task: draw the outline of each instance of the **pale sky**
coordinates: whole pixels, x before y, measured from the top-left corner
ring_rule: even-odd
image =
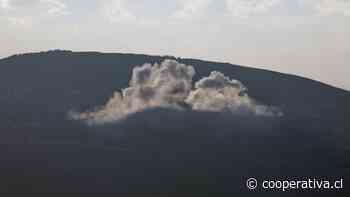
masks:
[[[146,0],[14,0],[0,0],[0,58],[19,53],[43,51],[53,49],[64,49],[78,51],[92,51],[151,54],[158,55],[171,55],[175,56],[227,62],[296,74],[319,80],[332,85],[350,90],[350,0]]]

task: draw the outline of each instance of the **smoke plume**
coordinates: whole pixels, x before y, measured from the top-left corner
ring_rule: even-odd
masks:
[[[86,121],[90,124],[103,124],[121,120],[131,114],[142,111],[147,109],[161,107],[181,110],[189,108],[198,111],[224,112],[249,114],[263,116],[282,116],[281,112],[275,108],[257,104],[254,100],[249,97],[247,93],[247,88],[239,81],[230,79],[223,74],[217,71],[213,71],[208,77],[205,77],[195,83],[195,88],[192,87],[192,80],[195,74],[195,70],[193,66],[182,64],[174,60],[166,60],[159,64],[146,64],[134,68],[131,79],[129,83],[129,87],[124,89],[120,92],[115,92],[113,97],[99,110],[81,113],[71,113],[72,118]]]

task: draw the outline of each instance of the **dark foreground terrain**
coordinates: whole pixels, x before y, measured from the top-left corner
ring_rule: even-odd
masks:
[[[111,194],[115,196],[291,196],[348,196],[350,188],[350,93],[318,82],[290,75],[227,64],[188,59],[177,59],[179,62],[192,65],[197,69],[196,80],[207,75],[213,70],[217,70],[232,78],[240,80],[248,87],[250,96],[265,104],[279,107],[284,113],[284,117],[258,117],[235,115],[224,113],[210,113],[161,109],[154,109],[132,115],[124,121],[118,123],[100,126],[88,126],[82,122],[70,120],[67,115],[70,110],[83,111],[102,105],[112,96],[114,91],[127,86],[133,66],[147,63],[161,62],[165,57],[125,54],[77,53],[66,51],[52,51],[52,52],[18,55],[0,60],[0,196],[7,196],[35,194],[45,196],[68,196],[94,196]],[[254,177],[260,180],[317,178],[327,180],[344,178],[344,190],[301,190],[282,193],[263,191],[259,187],[254,193],[246,188],[246,178]]]

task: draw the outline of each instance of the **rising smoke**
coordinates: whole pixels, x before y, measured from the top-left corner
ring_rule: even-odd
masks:
[[[249,114],[263,116],[282,116],[281,112],[275,108],[257,104],[254,100],[249,97],[247,93],[247,88],[239,81],[230,79],[220,72],[214,71],[207,77],[205,77],[195,83],[195,88],[192,87],[192,80],[195,74],[195,69],[191,66],[180,63],[174,60],[166,60],[159,64],[146,64],[134,68],[130,82],[129,87],[124,89],[120,92],[115,92],[114,96],[100,110],[81,113],[71,113],[71,118],[86,121],[90,124],[101,124],[113,122],[121,120],[131,114],[152,108],[161,107],[182,110],[188,108],[197,111],[224,112],[243,114]]]

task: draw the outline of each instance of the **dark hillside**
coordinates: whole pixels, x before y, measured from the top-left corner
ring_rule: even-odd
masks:
[[[122,122],[103,126],[89,126],[77,121],[68,120],[67,114],[70,110],[85,111],[104,104],[112,96],[114,91],[127,87],[133,66],[162,61],[171,57],[167,57],[127,54],[110,54],[91,52],[50,51],[46,52],[18,55],[0,60],[0,196],[26,195],[34,193],[50,196],[54,193],[92,196],[113,192],[113,196],[147,196],[151,194],[162,196],[209,196],[236,196],[254,196],[258,193],[248,191],[244,181],[249,177],[255,177],[259,180],[278,178],[343,178],[347,186],[350,179],[350,92],[301,77],[223,63],[177,58],[179,62],[192,65],[196,68],[195,80],[208,75],[212,70],[217,70],[232,78],[239,80],[248,87],[250,96],[265,104],[279,107],[284,113],[284,117],[259,117],[241,116],[223,113],[209,113],[189,111],[177,111],[166,109],[154,109],[134,114]],[[317,193],[317,196],[342,196],[334,191],[329,193]],[[280,193],[263,193],[261,196],[282,196]],[[348,196],[349,187],[345,186],[344,196]],[[297,196],[312,196],[308,193],[298,193]],[[293,191],[283,196],[296,196]]]

